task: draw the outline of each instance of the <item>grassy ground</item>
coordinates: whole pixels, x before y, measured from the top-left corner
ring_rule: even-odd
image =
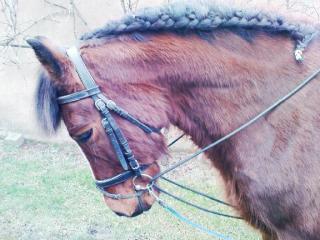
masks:
[[[186,225],[165,212],[160,206],[156,205],[147,213],[134,219],[121,218],[112,213],[104,204],[101,196],[95,188],[92,179],[89,167],[76,146],[66,144],[62,145],[28,142],[18,149],[4,145],[0,140],[0,240],[23,239],[27,240],[42,239],[66,239],[75,240],[106,239],[110,240],[119,239],[139,240],[156,239],[176,240],[199,239],[213,239],[208,236]],[[212,229],[230,236],[234,239],[256,240],[260,238],[256,232],[240,221],[221,218],[204,214],[167,199],[169,203],[184,213],[192,219]],[[198,161],[174,173],[171,177],[176,178],[188,185],[195,186],[204,191],[222,197],[221,187],[212,175],[213,171],[205,161]],[[166,188],[187,198],[211,208],[232,213],[230,209],[224,209],[200,199],[188,193],[178,191],[162,183]],[[173,157],[180,158],[182,154],[174,154]]]

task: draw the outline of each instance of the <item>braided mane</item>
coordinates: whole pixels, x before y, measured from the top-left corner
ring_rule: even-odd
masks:
[[[217,6],[211,3],[204,3],[200,1],[195,2],[189,1],[185,2],[181,1],[160,7],[151,8],[147,8],[140,10],[133,15],[128,15],[117,21],[113,21],[108,23],[103,27],[91,32],[84,34],[80,40],[86,40],[117,36],[123,34],[139,32],[157,32],[161,31],[176,32],[182,31],[211,32],[217,29],[227,29],[236,28],[260,30],[273,33],[283,33],[289,35],[296,43],[296,50],[303,51],[318,32],[314,26],[305,24],[288,22],[285,18],[268,13],[256,10],[239,10],[225,7]]]

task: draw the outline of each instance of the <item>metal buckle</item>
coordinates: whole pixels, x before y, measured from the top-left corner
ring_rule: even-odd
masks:
[[[151,181],[145,185],[145,187],[140,186],[142,185],[136,184],[136,180],[140,177],[142,178],[146,178],[150,180],[154,179],[149,175],[147,174],[140,174],[142,175],[133,177],[132,182],[134,187],[136,191],[146,191],[151,189],[154,184],[154,183],[155,182]]]
[[[129,164],[132,170],[136,171],[137,170],[140,168],[140,165],[136,159],[135,159],[131,161],[130,160]]]
[[[102,99],[99,99],[95,101],[95,105],[98,110],[101,111],[105,109],[106,108],[106,104],[105,103]]]

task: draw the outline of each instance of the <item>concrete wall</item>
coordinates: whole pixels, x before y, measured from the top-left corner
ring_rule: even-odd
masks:
[[[57,135],[49,138],[39,128],[35,118],[35,111],[34,100],[37,78],[37,74],[40,66],[33,53],[30,49],[16,48],[0,48],[0,106],[0,128],[21,132],[33,138],[37,138],[56,141],[65,139],[66,133],[63,128]],[[85,32],[105,24],[108,20],[118,18],[123,14],[123,12],[120,1],[113,0],[75,1],[78,10],[82,17],[88,23],[85,25],[76,13],[75,23],[73,15],[62,9],[49,4],[43,0],[20,0],[18,3],[17,15],[19,32],[33,24],[35,25],[16,38],[18,43],[25,44],[23,38],[41,35],[46,36],[62,46],[69,46],[75,43],[78,36]],[[141,7],[159,4],[163,0],[142,0],[139,5]],[[70,9],[69,1],[64,1],[50,0],[53,2]],[[7,34],[8,29],[0,27],[0,42],[4,39]],[[5,17],[0,12],[0,22],[5,21]],[[49,17],[46,16],[53,15]]]
[[[18,0],[18,7],[16,12],[18,21],[16,35],[17,43],[24,44],[23,39],[30,36],[43,35],[53,40],[63,46],[73,45],[78,35],[96,27],[101,26],[110,19],[118,18],[124,13],[119,0],[95,0],[91,1],[79,0],[75,0],[76,5],[81,17],[75,11],[75,19],[72,13],[48,3],[49,2],[57,3],[72,11],[68,1],[58,0]],[[0,47],[0,128],[4,128],[21,132],[27,135],[38,138],[56,141],[57,140],[66,140],[66,133],[63,129],[54,137],[49,138],[43,134],[39,128],[35,118],[34,99],[34,95],[39,65],[30,49],[16,48],[6,48]],[[6,22],[4,12],[0,12],[0,44],[8,37],[8,29],[3,22]],[[169,0],[139,0],[139,7],[149,6],[159,4]],[[81,18],[85,19],[87,26],[82,22]],[[229,2],[239,2],[236,0],[230,0]],[[309,4],[308,0],[301,4]],[[287,1],[283,0],[280,2],[284,3]],[[263,2],[260,0],[255,2]]]

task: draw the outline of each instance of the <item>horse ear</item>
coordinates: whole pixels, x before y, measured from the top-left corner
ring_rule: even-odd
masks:
[[[67,58],[64,52],[45,37],[34,37],[36,38],[26,40],[29,45],[31,46],[35,53],[38,59],[48,72],[51,75],[56,78],[58,78],[62,76],[64,67],[63,66],[66,61]]]

